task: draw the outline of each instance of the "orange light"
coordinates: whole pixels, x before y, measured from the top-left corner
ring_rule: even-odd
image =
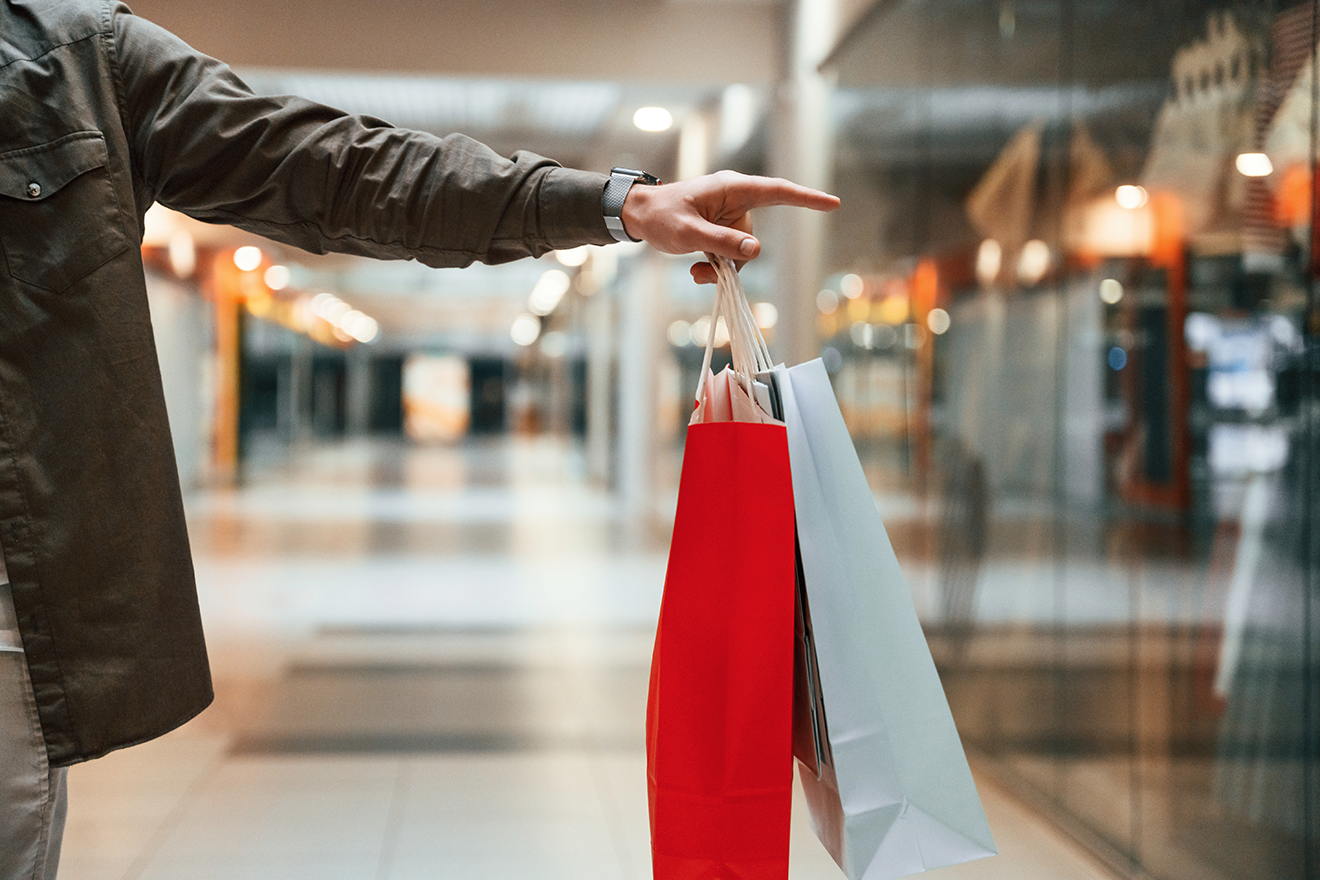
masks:
[[[1306,223],[1310,220],[1312,175],[1304,165],[1298,164],[1289,167],[1284,171],[1275,196],[1274,214],[1277,221],[1282,225],[1291,227]]]

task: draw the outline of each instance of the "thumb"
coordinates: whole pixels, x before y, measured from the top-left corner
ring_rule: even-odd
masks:
[[[741,230],[704,221],[697,228],[698,239],[691,250],[712,253],[740,262],[755,258],[759,253],[761,248],[760,243],[755,237]]]

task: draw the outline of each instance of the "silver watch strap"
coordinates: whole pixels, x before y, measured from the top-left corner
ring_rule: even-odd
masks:
[[[637,179],[634,175],[612,172],[605,186],[602,198],[602,209],[606,226],[616,241],[623,243],[640,241],[630,237],[624,228],[621,212],[626,196]]]

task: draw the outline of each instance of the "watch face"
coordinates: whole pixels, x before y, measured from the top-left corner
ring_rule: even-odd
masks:
[[[650,185],[658,185],[662,182],[655,176],[643,171],[618,167],[611,168],[611,176],[627,177],[635,182]]]

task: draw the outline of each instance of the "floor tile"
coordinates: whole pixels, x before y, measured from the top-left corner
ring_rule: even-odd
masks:
[[[389,814],[392,792],[373,789],[358,790],[340,787],[322,790],[276,791],[266,787],[246,791],[233,787],[199,792],[159,846],[159,855],[172,858],[224,858],[234,856],[333,856],[341,858],[379,853]]]
[[[556,859],[493,855],[488,857],[459,860],[421,857],[401,859],[393,863],[387,880],[527,880],[532,877],[538,880],[627,880],[619,864],[613,859],[593,854],[571,859]]]
[[[179,801],[150,795],[145,798],[128,794],[122,801],[106,796],[91,800],[72,799],[65,832],[64,845],[68,852],[77,853],[81,859],[132,859],[146,848],[160,833],[179,806]]]
[[[287,793],[337,791],[364,792],[388,792],[393,789],[400,765],[398,757],[369,755],[345,754],[329,756],[230,756],[207,780],[207,789],[211,791],[266,791]]]
[[[378,880],[378,855],[354,858],[301,856],[295,859],[228,859],[216,857],[164,857],[151,860],[134,880]]]
[[[593,854],[610,855],[614,849],[611,826],[604,821],[582,821],[501,817],[480,821],[466,820],[432,821],[424,817],[405,815],[394,839],[393,851],[401,857],[432,855],[461,860],[498,855],[502,856],[568,858]]]
[[[69,854],[70,849],[77,851],[78,847],[70,847],[66,845],[65,854],[61,857],[58,874],[59,880],[121,880],[135,861],[136,854],[113,857],[85,857],[79,854]]]

